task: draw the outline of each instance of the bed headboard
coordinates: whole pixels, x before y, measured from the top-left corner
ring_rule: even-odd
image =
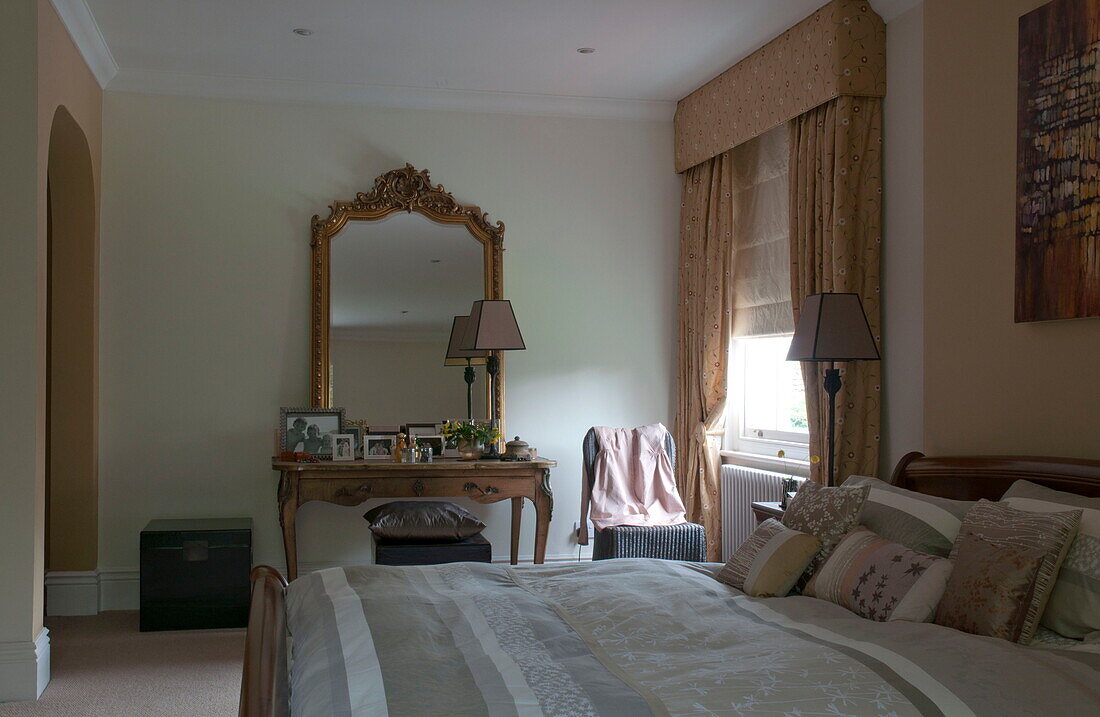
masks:
[[[1021,456],[962,456],[928,457],[919,452],[912,452],[902,457],[893,471],[890,482],[897,486],[929,495],[962,500],[976,500],[982,498],[997,501],[1016,480],[1023,479],[1051,488],[1090,497],[1100,497],[1100,460]]]

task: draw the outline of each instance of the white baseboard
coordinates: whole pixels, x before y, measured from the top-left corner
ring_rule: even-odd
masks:
[[[47,615],[91,615],[103,611],[138,610],[140,605],[140,573],[138,569],[128,568],[104,568],[99,570],[78,573],[60,572],[47,573]],[[322,561],[300,563],[299,574],[304,574],[330,568],[358,565],[363,562]],[[591,558],[590,548],[584,548],[579,558],[577,553],[546,555],[546,563],[574,562]],[[533,564],[533,555],[519,555],[520,564]],[[508,556],[495,556],[492,563],[503,564],[510,562]],[[286,575],[285,565],[275,564],[282,574]]]
[[[91,571],[51,571],[46,573],[45,582],[46,616],[98,615],[100,604],[100,580],[98,570]]]
[[[47,628],[42,628],[34,641],[0,643],[0,702],[29,701],[36,700],[42,693],[50,679],[50,642]]]

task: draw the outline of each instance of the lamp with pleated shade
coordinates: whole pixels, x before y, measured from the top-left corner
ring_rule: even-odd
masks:
[[[464,379],[467,385],[467,406],[468,420],[472,420],[472,386],[476,379],[475,371],[472,364],[476,361],[483,364],[490,353],[486,350],[478,350],[461,348],[470,316],[455,316],[453,322],[444,363],[444,366],[465,365]]]
[[[465,350],[489,352],[486,361],[486,372],[489,377],[490,399],[490,418],[496,428],[498,419],[494,388],[499,370],[499,359],[495,352],[506,350],[525,350],[525,345],[510,300],[480,300],[473,303],[460,347]],[[498,456],[495,443],[484,457],[491,458]]]
[[[787,357],[787,361],[814,362],[827,362],[823,386],[830,399],[827,424],[828,436],[828,457],[827,486],[835,485],[835,397],[842,384],[839,370],[833,366],[835,362],[880,360],[880,356],[858,293],[829,293],[810,294],[804,301],[796,330]]]

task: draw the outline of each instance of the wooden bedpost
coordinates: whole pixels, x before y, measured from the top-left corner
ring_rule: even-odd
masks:
[[[289,685],[285,599],[286,581],[276,569],[262,565],[254,568],[251,573],[252,592],[247,632],[239,713],[240,717],[282,717],[289,714]]]

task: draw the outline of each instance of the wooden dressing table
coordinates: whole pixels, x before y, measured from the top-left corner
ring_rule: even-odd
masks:
[[[372,498],[400,498],[423,497],[439,498],[464,497],[486,504],[512,499],[510,560],[513,565],[518,563],[520,526],[524,498],[531,500],[536,512],[534,563],[544,563],[547,535],[554,505],[549,471],[557,465],[555,461],[538,457],[531,461],[511,462],[495,460],[460,461],[455,459],[437,459],[431,463],[399,463],[388,460],[369,460],[309,463],[285,462],[273,459],[272,468],[280,473],[278,496],[280,522],[282,529],[288,580],[294,580],[298,575],[296,543],[296,513],[299,506],[310,501],[320,501],[346,506],[356,506]]]

